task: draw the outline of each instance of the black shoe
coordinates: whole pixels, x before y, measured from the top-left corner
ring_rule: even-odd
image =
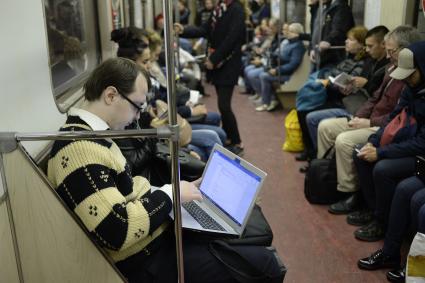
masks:
[[[304,165],[306,166],[303,166],[299,168],[299,172],[304,173],[304,174],[308,171],[309,167],[309,165]]]
[[[295,160],[298,161],[307,161],[309,160],[309,156],[308,156],[307,152],[303,152],[295,156]]]
[[[368,257],[358,260],[357,264],[360,269],[369,270],[375,270],[385,268],[395,268],[399,267],[400,262],[399,258],[392,257],[388,255],[384,254],[382,249],[379,249]]]
[[[243,156],[244,152],[244,148],[238,145],[229,145],[224,147],[226,147],[226,149],[227,149],[233,153],[239,156]]]
[[[346,199],[340,201],[329,206],[328,211],[330,213],[339,215],[340,214],[347,214],[352,212],[358,209],[359,207],[359,197],[358,193],[355,193]]]
[[[388,272],[387,273],[386,277],[389,282],[393,282],[400,283],[405,282],[405,272],[406,272],[405,268],[397,268],[399,269],[395,269]]]
[[[363,226],[369,223],[373,220],[373,212],[372,212],[368,210],[363,210],[359,211],[356,211],[351,213],[347,215],[347,219],[346,220],[348,224],[356,226]]]
[[[377,221],[375,220],[370,223],[369,224],[358,229],[354,232],[355,238],[356,238],[363,241],[372,242],[380,240],[384,238],[385,235],[384,226]]]

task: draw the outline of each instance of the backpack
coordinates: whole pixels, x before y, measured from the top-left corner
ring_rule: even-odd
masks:
[[[309,168],[306,174],[304,185],[304,191],[306,199],[313,204],[331,204],[336,202],[343,198],[345,195],[337,190],[337,174],[335,153],[331,154],[333,151],[333,146],[328,149],[322,159],[315,159],[311,161]]]

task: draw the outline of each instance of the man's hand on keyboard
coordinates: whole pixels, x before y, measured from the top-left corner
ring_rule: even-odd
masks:
[[[195,184],[197,180],[193,182],[181,181],[180,184],[180,190],[181,202],[186,203],[184,202],[189,202],[193,200],[197,200],[201,201],[202,199],[202,195],[199,190]]]
[[[200,185],[202,180],[202,176],[201,178],[199,178],[196,180],[192,182],[191,183],[195,185],[195,187],[199,188]]]

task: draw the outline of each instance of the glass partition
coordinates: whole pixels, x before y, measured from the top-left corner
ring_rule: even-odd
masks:
[[[91,70],[93,70],[100,61],[96,8],[95,1],[73,0],[44,0],[45,22],[47,31],[52,88],[56,99],[63,95],[73,91],[81,85]]]

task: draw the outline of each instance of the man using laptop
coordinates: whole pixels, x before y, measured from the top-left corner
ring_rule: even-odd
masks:
[[[124,157],[115,143],[107,138],[103,140],[55,141],[48,164],[48,177],[58,193],[71,210],[77,215],[97,242],[101,245],[116,263],[117,267],[130,282],[177,282],[177,273],[174,237],[168,215],[172,206],[171,187],[167,185],[158,189],[152,188],[147,180],[138,176],[133,178]],[[80,109],[70,110],[67,120],[61,131],[91,131],[111,129],[115,130],[122,129],[139,117],[145,103],[149,80],[146,72],[133,62],[122,58],[114,58],[106,61],[96,68],[89,77],[84,87],[85,105]],[[183,249],[186,282],[231,282],[235,281],[228,269],[211,254],[206,243],[184,240]],[[239,253],[261,272],[266,273],[273,278],[279,277],[280,271],[276,260],[271,252],[262,247],[235,246]],[[190,183],[181,181],[181,201],[201,200],[201,195],[196,187],[198,182]]]

